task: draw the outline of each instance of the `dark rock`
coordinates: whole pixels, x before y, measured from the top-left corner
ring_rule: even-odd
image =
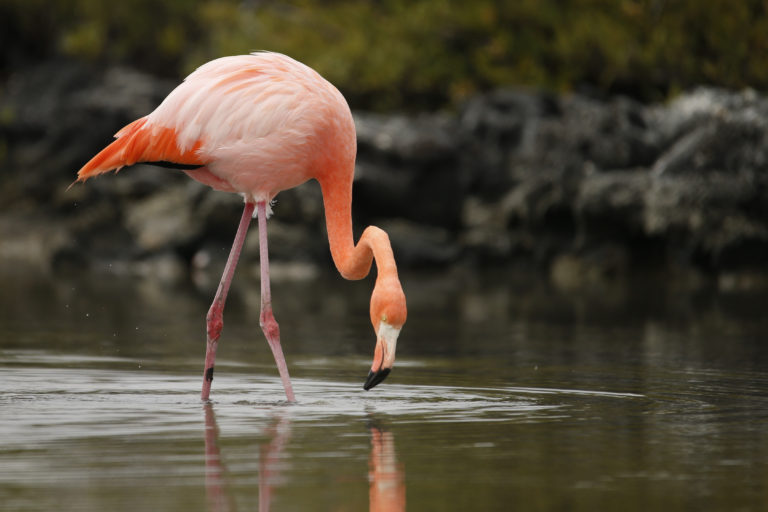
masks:
[[[645,227],[646,197],[651,189],[651,178],[647,171],[640,169],[631,171],[595,172],[585,174],[581,182],[574,204],[580,227],[583,232],[592,236],[598,235],[616,240],[624,240],[643,232]]]
[[[386,117],[378,115],[358,113],[355,118],[358,135],[358,153],[353,206],[358,217],[366,225],[382,217],[400,217],[430,225],[458,227],[462,201],[466,191],[467,181],[458,163],[462,136],[455,121],[440,115],[425,115],[415,118],[408,118],[401,116]]]
[[[267,227],[269,237],[268,242],[270,261],[297,262],[306,262],[330,260],[330,251],[324,231],[316,231],[304,223],[291,223],[283,222],[278,216],[273,216],[269,221]],[[246,258],[258,264],[259,246],[258,229],[254,220],[252,230],[246,242]],[[236,226],[232,226],[232,238],[233,240]]]
[[[56,255],[63,251],[71,251],[72,243],[70,233],[40,214],[20,214],[14,216],[6,215],[0,216],[0,261],[33,265],[46,269],[50,268]]]
[[[441,161],[447,156],[457,155],[457,128],[455,120],[443,115],[423,115],[411,118],[399,115],[385,116],[369,113],[355,113],[355,122],[358,139],[358,150],[360,155],[376,154],[401,161],[419,163]]]
[[[171,89],[169,83],[132,70],[115,68],[96,74],[86,67],[74,61],[52,61],[13,74],[3,88],[0,109],[3,114],[0,124],[0,144],[7,148],[4,155],[0,155],[0,171],[13,177],[0,191],[2,198],[14,202],[31,198],[36,201],[45,201],[50,198],[56,184],[65,185],[73,181],[75,172],[94,154],[109,142],[116,131],[129,122],[150,112]]]
[[[491,199],[496,199],[513,185],[514,180],[510,175],[513,159],[522,160],[528,159],[535,160],[540,156],[537,145],[541,123],[550,118],[560,114],[560,106],[554,98],[539,94],[507,90],[500,90],[476,97],[467,102],[460,116],[461,127],[465,135],[465,150],[462,154],[461,163],[469,188],[469,193]]]
[[[459,247],[457,242],[448,230],[431,226],[427,226],[400,219],[401,220],[391,220],[380,224],[380,227],[388,233],[393,249],[397,256],[397,264],[406,267],[444,266],[455,261],[459,254]]]
[[[168,247],[181,247],[201,237],[202,224],[193,216],[193,208],[196,198],[202,191],[201,186],[190,180],[189,182],[178,186],[166,188],[142,200],[133,202],[126,207],[125,214],[125,224],[141,251],[148,253],[156,252]]]
[[[626,278],[630,271],[631,257],[626,246],[615,244],[604,244],[589,252],[581,253],[564,253],[555,257],[550,268],[549,278],[556,286],[565,290],[569,290],[600,286]]]
[[[560,132],[560,143],[570,150],[572,154],[577,155],[601,170],[629,169],[652,164],[660,150],[648,125],[644,108],[639,104],[631,100],[619,97],[605,103],[578,96],[565,97],[562,103],[562,132]]]
[[[711,173],[700,175],[654,178],[646,201],[645,230],[649,235],[668,239],[674,260],[691,262],[709,269],[728,268],[745,265],[762,266],[768,253],[768,217],[759,209],[753,209],[749,205],[756,205],[765,201],[765,187],[754,187],[754,179],[725,172]]]
[[[764,116],[768,115],[768,108],[764,108],[758,116],[756,111],[718,113],[709,118],[704,118],[687,132],[681,135],[672,145],[654,164],[653,171],[656,175],[663,175],[685,173],[698,173],[712,171],[763,173],[768,172],[768,122]]]
[[[691,275],[720,274],[722,283],[760,283],[768,249],[768,100],[753,91],[734,92],[703,88],[684,94],[665,105],[643,105],[620,96],[602,100],[576,94],[559,97],[528,91],[497,90],[471,98],[457,114],[391,115],[356,113],[358,156],[353,205],[355,234],[374,223],[388,230],[400,267],[493,264],[538,269],[563,285],[624,279],[635,267],[668,267]],[[221,272],[243,208],[240,196],[208,190],[179,172],[141,165],[67,189],[77,169],[112,139],[111,135],[125,124],[150,112],[174,85],[121,67],[97,72],[74,62],[51,62],[15,72],[0,90],[0,260],[23,259],[64,273],[111,264],[133,274],[157,276],[170,281]],[[333,269],[327,243],[321,193],[316,182],[279,194],[269,226],[271,255],[287,279],[311,278],[317,268]],[[242,263],[253,270],[258,262],[258,236],[254,222]]]

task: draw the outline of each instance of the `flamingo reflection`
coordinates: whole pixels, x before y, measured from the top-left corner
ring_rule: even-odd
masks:
[[[268,512],[270,508],[273,486],[277,484],[279,479],[281,453],[290,436],[290,421],[287,416],[283,415],[264,431],[269,437],[271,442],[260,445],[259,469],[259,512]]]
[[[221,458],[218,443],[219,432],[214,412],[211,403],[204,403],[205,423],[205,488],[209,512],[228,512],[236,510],[235,504],[225,486],[224,477],[226,468]]]
[[[391,432],[373,426],[370,428],[372,445],[369,460],[369,506],[371,512],[395,512],[406,511],[406,501],[403,465],[397,461],[397,457],[395,449],[394,437]]]
[[[370,426],[371,448],[368,464],[369,492],[369,508],[371,512],[395,512],[406,511],[405,481],[403,465],[398,462],[393,433],[376,426]],[[231,512],[236,510],[235,502],[226,485],[227,468],[222,459],[218,443],[219,431],[213,406],[207,402],[204,406],[205,420],[205,485],[208,508],[209,512]],[[290,437],[291,425],[286,415],[278,418],[264,431],[270,441],[259,446],[259,512],[269,512],[274,487],[278,484],[281,466],[281,454]]]
[[[235,503],[225,484],[226,467],[221,457],[218,442],[219,432],[213,407],[207,402],[204,406],[205,416],[205,454],[206,476],[205,484],[209,512],[230,512],[236,510]],[[269,512],[273,486],[279,477],[280,456],[284,446],[290,437],[290,422],[287,417],[282,416],[266,429],[265,433],[271,439],[268,443],[260,445],[259,466],[259,512]]]

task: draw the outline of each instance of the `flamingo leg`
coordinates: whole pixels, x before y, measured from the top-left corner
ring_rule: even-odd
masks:
[[[218,342],[223,325],[223,312],[227,296],[235,270],[253,214],[255,204],[246,202],[238,229],[216,294],[207,315],[207,338],[206,351],[201,399],[208,400],[214,371],[216,351]]]
[[[271,297],[267,234],[266,201],[259,201],[257,205],[257,212],[260,250],[261,303],[260,324],[273,354],[285,391],[288,401],[294,402],[295,398],[292,388],[287,366],[281,347],[280,340],[279,326],[274,317],[271,301]]]

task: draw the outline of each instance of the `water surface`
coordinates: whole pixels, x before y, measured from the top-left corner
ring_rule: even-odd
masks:
[[[403,276],[409,299],[409,320],[399,342],[397,366],[386,382],[368,393],[361,390],[374,346],[366,311],[370,283],[350,283],[328,276],[312,282],[274,283],[274,306],[299,403],[287,404],[269,352],[258,327],[258,287],[244,278],[235,286],[226,315],[211,403],[198,401],[204,351],[203,321],[211,290],[104,275],[87,280],[8,274],[0,300],[0,502],[3,510],[541,510],[763,510],[768,502],[768,353],[764,347],[768,325],[761,311],[762,294],[689,293],[651,287],[608,289],[597,294],[560,292],[503,276]]]

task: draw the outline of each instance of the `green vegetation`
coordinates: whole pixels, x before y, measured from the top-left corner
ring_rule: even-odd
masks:
[[[584,86],[608,93],[621,92],[643,99],[660,99],[688,87],[701,84],[768,89],[768,2],[761,0],[474,0],[470,1],[420,0],[302,0],[290,2],[263,0],[127,0],[109,3],[102,0],[1,0],[0,5],[0,71],[4,74],[23,61],[62,53],[95,62],[125,62],[152,72],[176,77],[217,56],[266,49],[287,53],[313,66],[343,90],[354,106],[379,109],[444,107],[454,104],[473,92],[502,85],[530,86],[562,91]]]

